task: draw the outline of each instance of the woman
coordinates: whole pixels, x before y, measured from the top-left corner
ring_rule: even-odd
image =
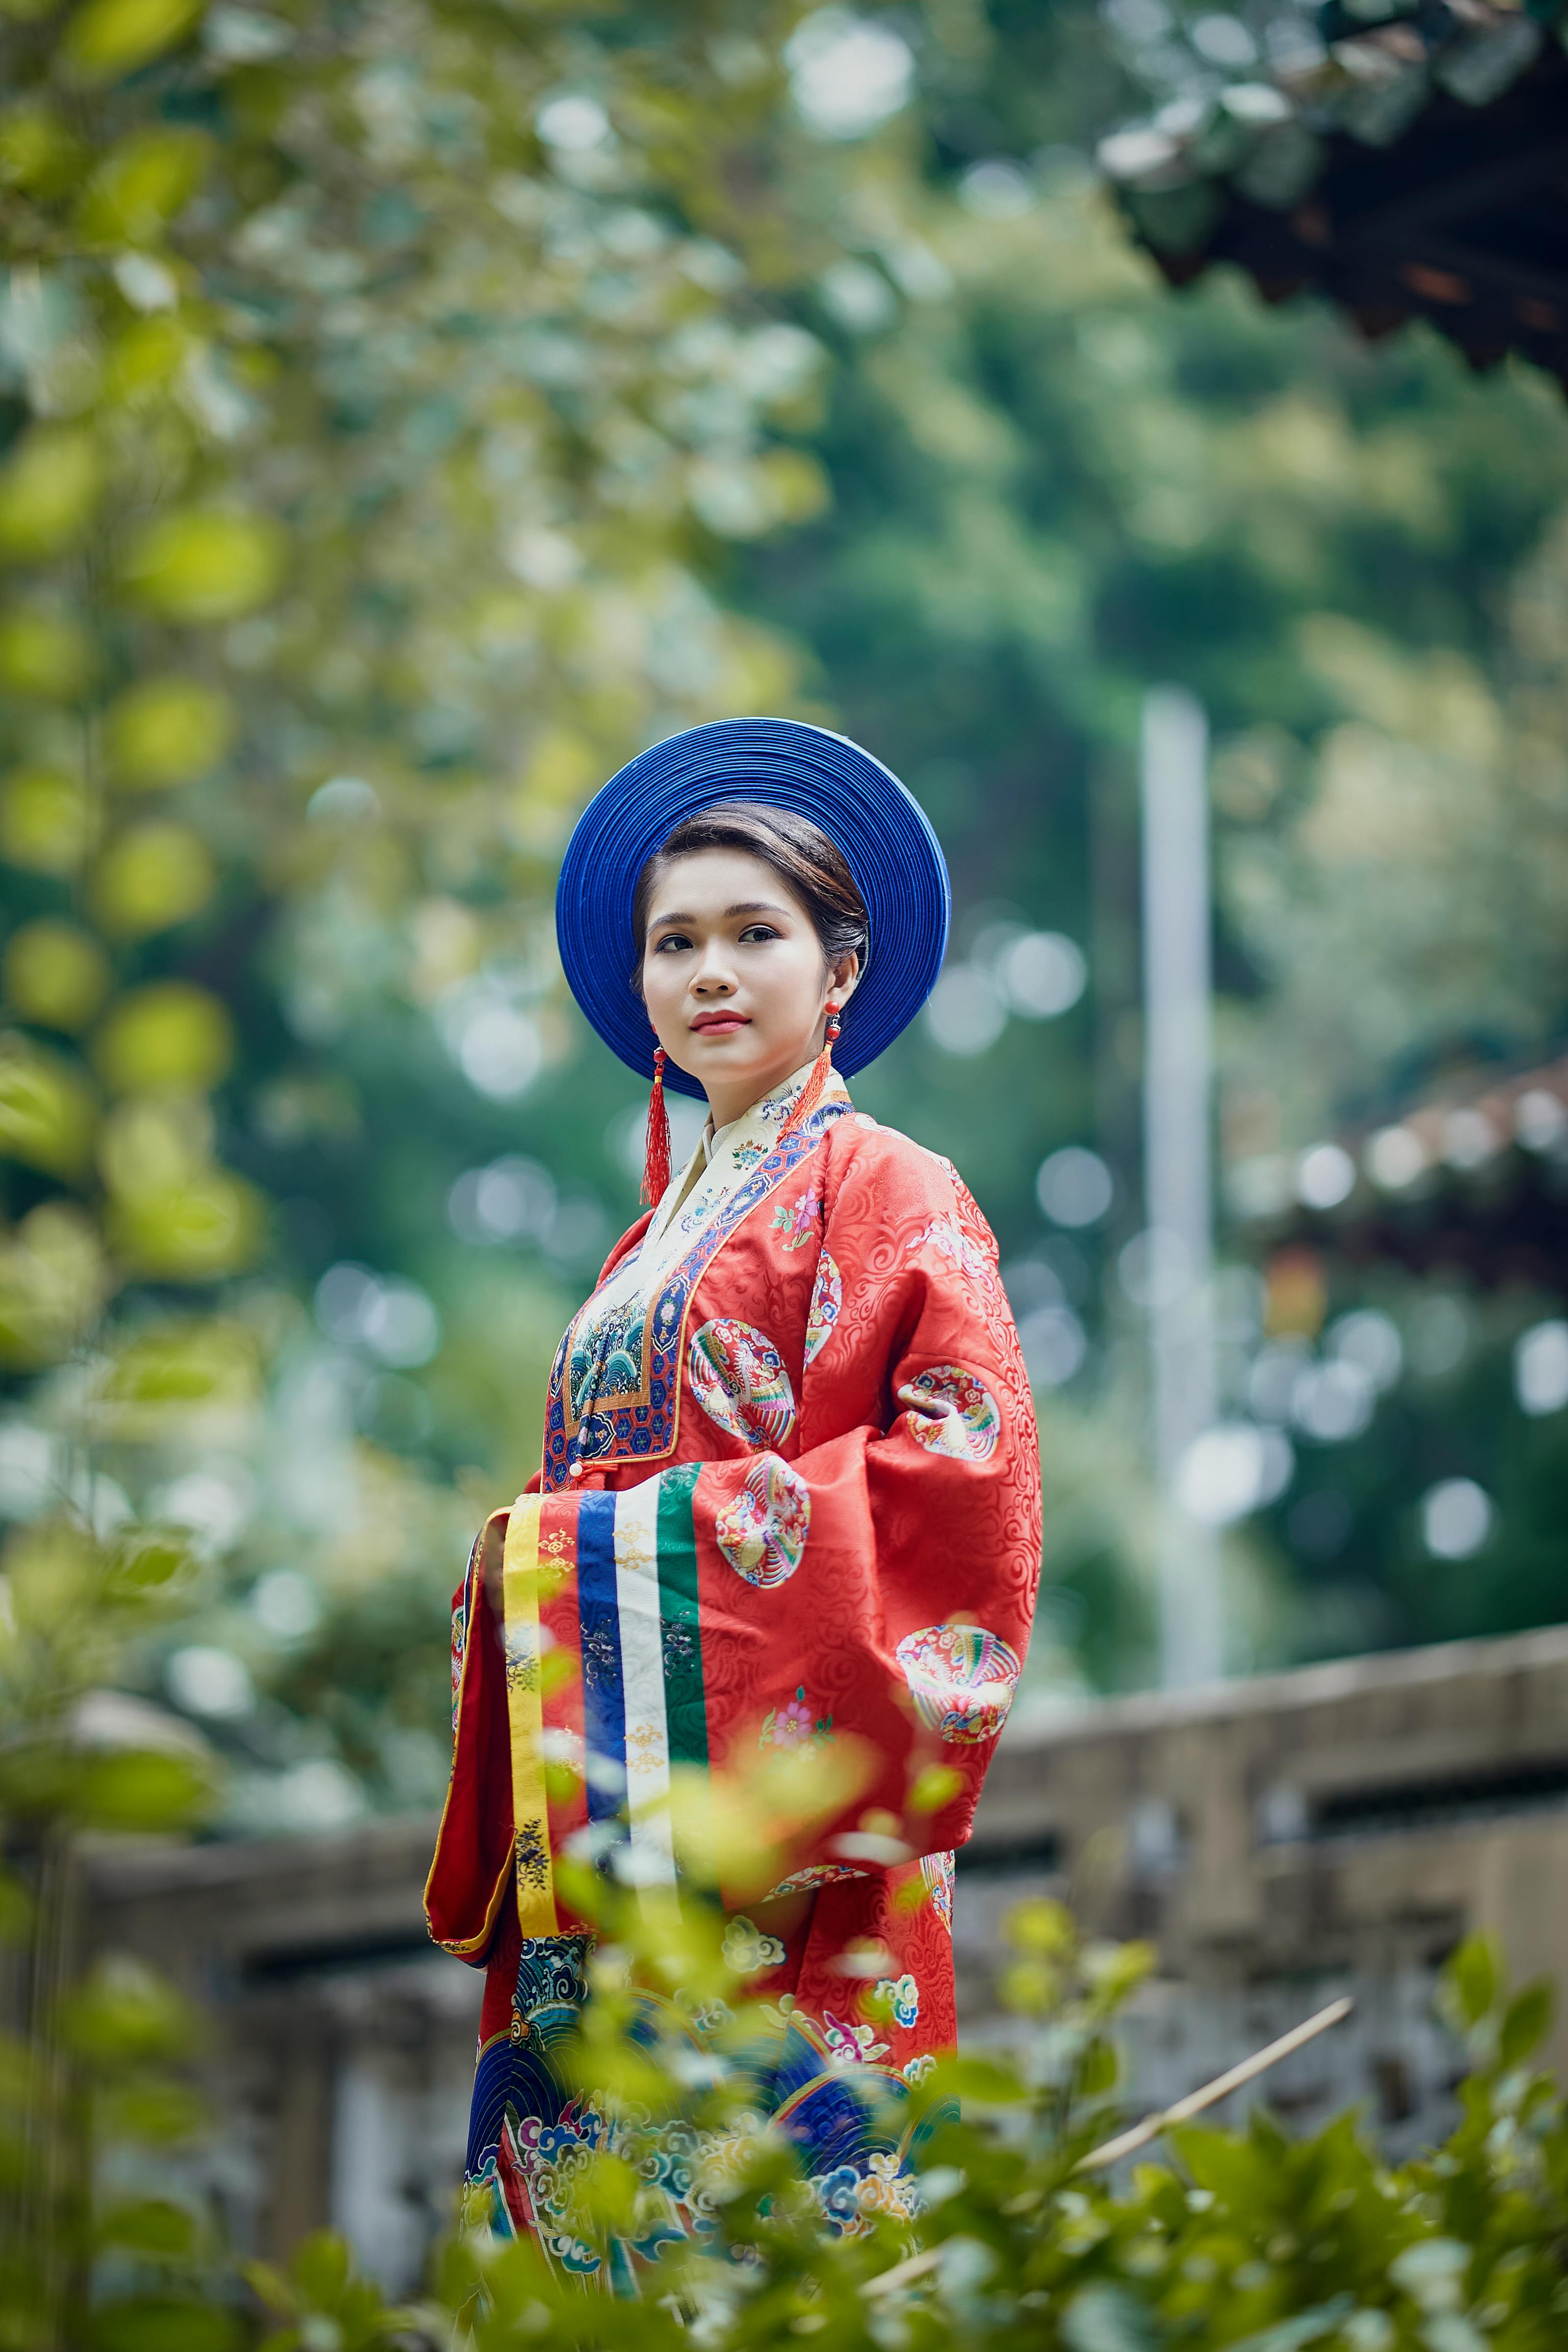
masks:
[[[566,2225],[563,2189],[574,2150],[605,2144],[615,2127],[564,2087],[550,2049],[581,2006],[589,1933],[566,1895],[584,1861],[635,1887],[717,1877],[728,1958],[778,2021],[779,2045],[762,2103],[795,2141],[828,2221],[850,2229],[874,2206],[909,2210],[907,2089],[952,2042],[952,1849],[964,1839],[1026,1647],[1039,1563],[1038,1460],[1030,1395],[987,1226],[951,1164],[855,1110],[843,1083],[916,1013],[942,964],[949,903],[942,856],[918,805],[885,769],[847,740],[795,722],[751,719],[695,729],[637,759],[598,794],[573,835],[557,898],[566,977],[599,1034],[652,1082],[646,1213],[623,1238],[562,1342],[550,1384],[542,1474],[482,1534],[454,1609],[455,1767],[426,1902],[435,1940],[487,1971],[468,2164],[471,2200],[497,2230],[533,2230],[553,2262],[625,2289],[661,2241],[704,2226],[688,2151],[670,2150],[658,2224],[603,2263]],[[684,1170],[669,1174],[663,1086],[706,1095],[710,1121]],[[773,1851],[761,1862],[716,1826],[748,1802],[767,1804]],[[682,2026],[700,2045],[709,2021],[689,2003]]]

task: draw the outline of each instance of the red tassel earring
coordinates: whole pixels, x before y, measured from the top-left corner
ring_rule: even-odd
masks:
[[[840,1013],[837,1005],[830,1003],[827,1007],[824,1045],[786,1123],[786,1129],[800,1125],[816,1108],[822,1097],[833,1067],[832,1059],[833,1050],[840,1033]]]
[[[641,1198],[644,1204],[657,1207],[671,1181],[671,1139],[664,1090],[665,1050],[656,1046],[654,1057],[654,1073],[647,1122],[644,1168]]]

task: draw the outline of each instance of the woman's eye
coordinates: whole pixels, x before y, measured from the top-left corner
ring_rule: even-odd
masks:
[[[656,944],[654,950],[656,954],[673,950],[683,950],[689,948],[690,943],[684,934],[668,934],[661,938]]]
[[[747,927],[740,935],[742,943],[759,943],[777,939],[780,935],[773,927],[764,924],[754,924]]]

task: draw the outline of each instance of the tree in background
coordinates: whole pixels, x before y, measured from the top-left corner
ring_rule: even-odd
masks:
[[[1550,793],[1475,912],[1473,849],[1510,778],[1507,610],[1565,478],[1559,404],[1523,376],[1478,385],[1417,336],[1372,353],[1319,312],[1272,316],[1225,281],[1175,300],[1129,251],[1086,161],[1089,135],[1139,104],[1153,71],[1213,74],[1214,26],[1132,18],[933,3],[921,13],[658,10],[618,24],[474,10],[40,15],[9,19],[4,208],[11,442],[0,501],[13,592],[0,630],[7,701],[0,840],[8,870],[5,1328],[17,1407],[0,1437],[0,1502],[37,1531],[54,1512],[185,1530],[191,1615],[132,1654],[130,1680],[196,1719],[232,1756],[230,1825],[310,1824],[439,1793],[445,1592],[470,1523],[532,1466],[544,1368],[568,1309],[633,1203],[640,1102],[563,1000],[548,926],[552,863],[579,802],[637,743],[715,710],[778,706],[848,728],[908,775],[944,834],[960,901],[954,953],[929,1017],[857,1090],[867,1106],[958,1159],[995,1224],[1046,1416],[1050,1525],[1039,1684],[1138,1682],[1150,1671],[1137,1314],[1118,1270],[1138,1212],[1135,722],[1144,687],[1173,675],[1202,692],[1216,725],[1226,1128],[1233,1157],[1310,1142],[1463,993],[1442,927],[1463,901],[1468,962],[1527,1035],[1556,1021],[1552,957],[1506,913],[1512,876],[1544,889]],[[1295,1477],[1236,1551],[1237,1664],[1447,1628],[1407,1549],[1403,1614],[1369,1606],[1424,1491],[1390,1421],[1332,1441],[1294,1424]],[[1420,905],[1391,931],[1381,869],[1343,866],[1345,830],[1407,718],[1433,771],[1485,773],[1401,802],[1417,831],[1438,811]],[[1356,1462],[1385,1499],[1335,1571],[1296,1507]],[[1238,1268],[1224,1305],[1234,1412],[1255,1426],[1260,1297]],[[1540,1575],[1507,1622],[1550,1610]]]

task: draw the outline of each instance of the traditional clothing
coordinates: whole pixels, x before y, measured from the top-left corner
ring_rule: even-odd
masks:
[[[710,2227],[702,2171],[723,2158],[683,2124],[638,2133],[639,2236],[596,2252],[571,2229],[571,2183],[584,2150],[624,2145],[626,2124],[564,2079],[556,2054],[584,2004],[592,1923],[571,1910],[573,1874],[593,1866],[636,1888],[675,1886],[693,1862],[717,1864],[727,1958],[772,2025],[745,2063],[752,2107],[790,2135],[828,2224],[854,2231],[876,2210],[912,2213],[910,2088],[953,2042],[952,1870],[1024,1658],[1040,1563],[1039,1463],[1031,1398],[988,1227],[951,1164],[858,1111],[826,1059],[800,1071],[704,1143],[617,1247],[561,1344],[550,1381],[542,1474],[479,1541],[453,1610],[454,1766],[426,1902],[435,1940],[487,1972],[468,2166],[471,2202],[500,2232],[531,2231],[552,2263],[623,2292],[663,2243]],[[796,722],[746,719],[691,730],[639,756],[595,798],[568,847],[556,913],[563,964],[577,1001],[612,1049],[646,1075],[663,1065],[625,978],[641,950],[631,921],[637,876],[683,815],[742,797],[810,814],[840,846],[869,914],[870,969],[848,1006],[841,1066],[860,1067],[919,1008],[942,960],[949,898],[941,849],[912,797],[858,746]],[[779,1801],[763,1848],[783,1852],[760,1881],[716,1828],[730,1790],[814,1787],[813,1804]],[[647,2021],[701,2052],[724,2018],[681,1994],[645,2000]],[[504,1537],[503,1628],[494,1624],[483,1560]]]
[[[610,2144],[614,2127],[559,2080],[549,2050],[583,2000],[584,1933],[555,1886],[554,1858],[590,1852],[637,1885],[677,1877],[668,1792],[682,1766],[744,1773],[761,1751],[847,1739],[870,1776],[792,1855],[772,1904],[750,1900],[731,1922],[734,1950],[759,1970],[753,1990],[788,2008],[785,2043],[761,2102],[795,2137],[827,2217],[842,2228],[870,2208],[909,2202],[900,2094],[952,2039],[952,1849],[963,1841],[1026,1644],[1039,1564],[1038,1460],[1030,1393],[984,1221],[951,1164],[855,1110],[840,1082],[801,1126],[786,1127],[804,1072],[715,1137],[624,1239],[562,1343],[551,1381],[542,1477],[506,1517],[505,1650],[489,1624],[477,1554],[454,1605],[456,1760],[426,1900],[433,1937],[488,1970],[468,2178],[494,2193],[494,2227],[534,2228],[559,2262],[595,2275],[600,2259],[561,2228],[557,2168],[574,2147]],[[700,2230],[689,2147],[669,2152],[668,2232]]]

